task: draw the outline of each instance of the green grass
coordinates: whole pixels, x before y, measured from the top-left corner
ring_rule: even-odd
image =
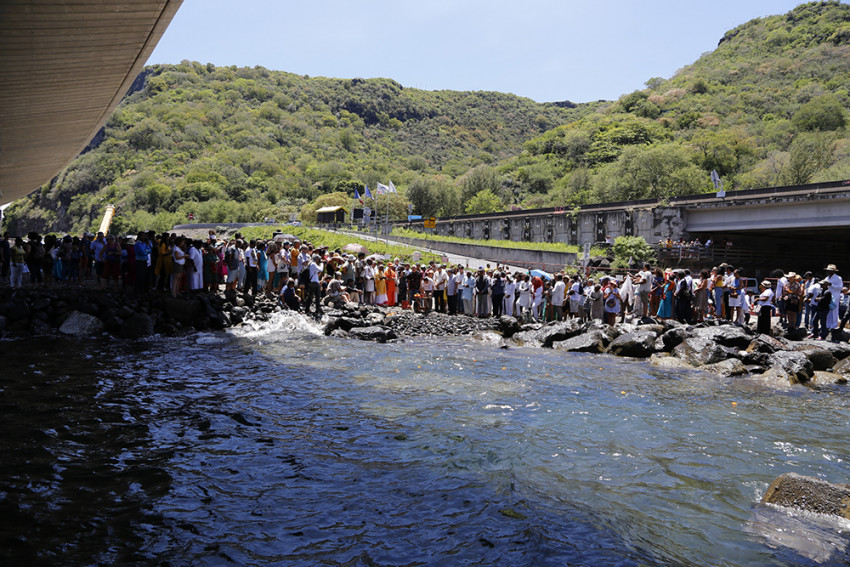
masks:
[[[473,244],[497,247],[515,249],[552,251],[550,252],[580,253],[581,251],[579,246],[558,242],[550,243],[498,240],[481,240],[449,236],[427,234],[403,228],[393,228],[391,235],[411,238],[424,239],[437,242],[447,242],[467,244]],[[607,252],[600,248],[591,248],[590,255],[602,255]]]
[[[276,231],[294,235],[302,241],[306,241],[316,246],[326,246],[332,251],[351,243],[361,244],[367,248],[370,253],[382,254],[402,258],[409,258],[415,249],[409,247],[382,241],[376,242],[345,234],[341,234],[321,229],[305,227],[281,226],[246,227],[239,230],[245,239],[270,239]],[[423,261],[427,262],[432,260],[439,261],[439,256],[419,249]]]

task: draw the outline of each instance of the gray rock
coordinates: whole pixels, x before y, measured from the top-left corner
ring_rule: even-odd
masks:
[[[0,332],[1,332],[6,328],[8,321],[6,317],[2,315],[0,315]]]
[[[791,341],[801,341],[807,338],[808,331],[803,328],[789,328],[785,329],[783,337]]]
[[[832,372],[848,376],[850,376],[850,358],[845,358],[839,362],[834,365],[832,369]]]
[[[669,352],[682,343],[688,337],[687,332],[684,327],[676,327],[663,332],[657,339],[655,347],[657,351]]]
[[[351,337],[361,340],[377,341],[382,343],[396,338],[395,332],[390,328],[378,326],[370,326],[366,327],[359,327],[351,329],[349,333]]]
[[[833,368],[837,361],[830,351],[822,347],[818,344],[803,344],[794,345],[794,351],[803,353],[808,357],[812,364],[815,371],[824,371]]]
[[[204,305],[200,300],[192,299],[185,299],[169,297],[164,300],[164,312],[172,319],[181,323],[189,324],[202,315],[205,311]]]
[[[376,312],[370,313],[365,317],[365,319],[367,326],[383,325],[385,320],[385,315],[380,312]]]
[[[566,340],[554,343],[552,348],[569,352],[577,352],[600,353],[604,352],[610,342],[608,335],[597,329],[595,329],[567,339]]]
[[[562,341],[581,333],[581,326],[573,320],[568,321],[554,322],[543,327],[537,332],[540,341],[543,347],[551,347],[553,343]]]
[[[832,372],[816,370],[808,384],[821,385],[846,384],[848,380],[848,375]]]
[[[150,315],[143,313],[136,313],[126,319],[122,324],[120,332],[120,337],[126,339],[137,339],[153,335],[154,333],[154,321]]]
[[[801,383],[805,383],[813,376],[814,370],[812,363],[804,353],[791,351],[780,351],[773,354],[770,358],[770,368],[777,375],[786,377],[791,384]]]
[[[640,358],[645,358],[651,355],[654,351],[654,345],[656,338],[655,333],[650,331],[636,331],[621,335],[612,341],[608,347],[607,352],[613,355]]]
[[[350,334],[347,332],[341,329],[334,329],[330,334],[330,336],[338,338],[350,338]]]
[[[499,330],[505,338],[510,338],[519,331],[521,327],[519,321],[515,317],[504,315],[498,319],[498,328]]]
[[[539,337],[538,330],[525,330],[514,334],[511,338],[518,346],[538,347],[542,346],[542,342]]]
[[[746,348],[747,351],[752,352],[756,351],[770,354],[777,351],[784,350],[788,344],[768,335],[758,334]]]
[[[770,354],[756,351],[739,351],[739,358],[744,365],[757,365],[765,367],[769,366]]]
[[[829,341],[819,341],[807,340],[802,344],[810,344],[829,351],[838,360],[842,360],[850,357],[850,345],[846,342],[836,343]]]
[[[39,319],[33,319],[30,324],[30,331],[33,335],[40,336],[49,335],[53,333],[53,327],[47,322],[43,320]]]
[[[688,337],[684,342],[673,349],[673,355],[685,361],[692,366],[699,366],[717,363],[727,358],[727,354],[722,350],[720,346],[710,339],[705,337]]]
[[[99,333],[103,330],[105,326],[103,321],[92,315],[78,311],[74,311],[67,317],[59,328],[59,332],[66,335],[77,336],[86,336]]]
[[[663,368],[674,369],[693,369],[694,367],[683,360],[665,353],[656,353],[651,355],[649,360],[650,364]]]
[[[747,348],[750,344],[753,338],[751,332],[747,329],[731,325],[723,325],[714,327],[696,328],[693,332],[693,336],[707,338],[722,346],[743,349]]]
[[[746,375],[748,371],[745,365],[740,360],[734,359],[728,359],[717,363],[703,366],[699,369],[701,370],[709,372],[718,376],[727,377]]]
[[[366,327],[367,325],[362,318],[355,317],[340,317],[337,321],[337,327],[345,331],[349,331],[353,328],[358,327]]]

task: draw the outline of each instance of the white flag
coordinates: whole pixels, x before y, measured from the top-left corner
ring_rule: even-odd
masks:
[[[391,189],[387,186],[380,183],[377,183],[377,187],[376,192],[378,194],[382,194],[389,193]]]

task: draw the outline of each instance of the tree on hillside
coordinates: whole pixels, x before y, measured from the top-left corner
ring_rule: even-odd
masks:
[[[461,199],[462,203],[468,203],[471,199],[482,191],[489,190],[494,194],[498,192],[499,186],[498,174],[494,168],[486,165],[480,165],[468,171],[460,180],[461,194]]]
[[[832,164],[835,152],[835,134],[821,133],[799,135],[792,144],[785,174],[785,182],[792,185],[809,183],[816,173],[825,169]]]
[[[615,163],[605,168],[598,181],[598,192],[607,200],[629,200],[649,198],[663,199],[681,195],[700,193],[708,186],[708,174],[691,163],[689,153],[679,145],[671,143],[659,145],[645,149],[637,147],[627,147]]]
[[[414,214],[418,214],[426,217],[435,216],[440,209],[439,192],[433,179],[426,177],[418,177],[411,182],[407,189],[406,194],[407,198],[412,205]]]
[[[792,122],[799,131],[832,131],[844,128],[846,123],[845,112],[840,102],[832,93],[816,97],[805,104],[793,115]]]
[[[467,214],[482,214],[502,211],[503,207],[502,203],[496,194],[489,189],[485,189],[476,194],[474,197],[467,202],[465,210]]]

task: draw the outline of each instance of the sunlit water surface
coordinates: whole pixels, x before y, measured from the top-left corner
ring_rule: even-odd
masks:
[[[56,340],[0,343],[0,433],[0,556],[7,564],[31,562],[72,565],[107,563],[369,565],[846,565],[848,525],[837,520],[795,514],[756,505],[769,482],[783,472],[796,472],[836,482],[848,481],[848,392],[844,389],[777,389],[753,379],[721,379],[702,373],[659,370],[642,361],[532,349],[500,349],[494,339],[419,339],[385,345],[321,337],[316,326],[299,317],[284,315],[267,325],[235,332],[133,342]]]

